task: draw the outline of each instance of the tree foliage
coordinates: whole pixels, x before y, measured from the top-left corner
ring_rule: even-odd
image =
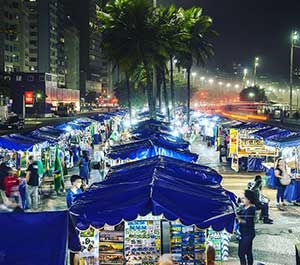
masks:
[[[170,107],[168,103],[170,97],[172,106],[175,110],[175,102],[176,86],[174,82],[173,59],[176,58],[180,67],[187,69],[188,74],[187,83],[187,88],[182,89],[187,96],[188,108],[189,106],[191,91],[190,82],[190,71],[193,64],[204,64],[207,59],[213,54],[213,48],[210,42],[211,37],[215,36],[215,32],[211,29],[212,21],[210,17],[203,15],[201,8],[192,8],[186,10],[182,8],[176,9],[175,6],[154,8],[149,0],[110,0],[98,14],[100,29],[102,33],[102,47],[108,58],[118,66],[126,78],[125,84],[119,85],[118,90],[127,88],[125,93],[119,91],[119,96],[123,97],[127,94],[127,104],[131,114],[131,102],[137,91],[140,96],[144,95],[141,91],[145,88],[150,115],[155,118],[156,103],[153,93],[153,74],[154,70],[159,71],[157,75],[159,85],[163,84],[164,99],[166,108]],[[143,75],[145,82],[142,83],[142,88],[134,84],[139,80],[135,78],[139,70]],[[160,98],[161,94],[160,89],[156,95]],[[168,65],[171,60],[171,68],[169,72]]]
[[[243,89],[240,93],[240,101],[258,102],[265,102],[268,100],[266,94],[265,95],[265,90],[256,86],[252,87],[250,87]]]

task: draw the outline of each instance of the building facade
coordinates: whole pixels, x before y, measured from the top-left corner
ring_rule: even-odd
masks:
[[[11,74],[11,80],[13,88],[13,103],[12,108],[15,113],[19,114],[23,114],[24,106],[25,105],[26,116],[31,115],[44,116],[54,111],[60,103],[67,104],[73,103],[78,111],[80,106],[79,90],[62,88],[60,87],[60,83],[58,75],[54,74],[44,73],[33,73],[15,72]],[[32,102],[28,105],[25,101],[25,94],[30,94],[32,98]]]
[[[25,72],[29,70],[29,37],[28,24],[29,14],[27,6],[25,0],[0,0],[0,6],[1,4],[0,13],[0,71],[8,73],[15,71],[23,71]]]

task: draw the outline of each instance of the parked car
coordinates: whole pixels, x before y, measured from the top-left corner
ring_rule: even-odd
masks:
[[[8,116],[7,119],[1,120],[0,123],[0,129],[20,129],[24,128],[24,120],[17,115],[10,115],[12,116]]]

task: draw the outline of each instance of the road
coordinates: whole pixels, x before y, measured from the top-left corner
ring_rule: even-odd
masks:
[[[86,117],[94,115],[101,113],[101,111],[97,111],[95,112],[86,112],[80,113],[76,115],[67,117],[60,117],[54,116],[56,117],[42,118],[29,118],[25,119],[25,126],[23,129],[19,130],[14,130],[16,129],[10,130],[0,130],[0,135],[5,135],[15,133],[24,133],[29,132],[44,126],[47,126],[60,124],[71,121],[77,118],[84,117]]]

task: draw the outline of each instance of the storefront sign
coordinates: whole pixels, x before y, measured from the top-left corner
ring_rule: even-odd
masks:
[[[34,103],[34,95],[33,91],[25,91],[24,94],[24,99],[26,107],[32,107]]]
[[[230,155],[235,154],[238,152],[237,147],[238,135],[238,131],[235,129],[230,129],[230,149],[229,151]]]

